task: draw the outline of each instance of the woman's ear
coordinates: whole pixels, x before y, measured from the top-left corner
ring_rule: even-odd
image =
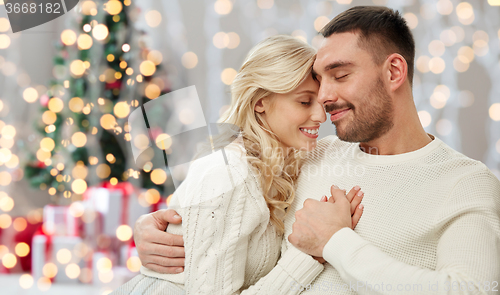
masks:
[[[263,103],[264,98],[262,98],[258,100],[254,108],[254,109],[257,113],[261,113],[261,114],[265,112],[265,107],[266,109],[264,102]]]

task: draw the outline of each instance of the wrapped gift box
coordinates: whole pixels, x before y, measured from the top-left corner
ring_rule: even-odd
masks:
[[[46,205],[43,211],[43,222],[44,232],[50,235],[63,236],[78,236],[80,232],[81,224],[80,219],[72,215],[68,206]]]

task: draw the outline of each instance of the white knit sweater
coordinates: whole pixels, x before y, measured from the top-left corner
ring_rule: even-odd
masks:
[[[359,185],[365,194],[363,200],[364,212],[355,230],[344,228],[335,233],[324,248],[323,255],[327,262],[324,270],[310,285],[304,285],[307,294],[483,294],[500,294],[500,188],[500,182],[481,162],[473,160],[454,150],[437,138],[421,149],[404,154],[379,156],[367,154],[360,150],[359,144],[343,142],[335,136],[330,136],[320,141],[301,170],[296,197],[285,220],[285,236],[291,234],[295,211],[301,208],[306,197],[318,199],[324,195],[330,196],[330,186],[334,184],[349,191],[354,185]],[[292,284],[292,289],[300,289],[301,283]]]
[[[270,223],[270,213],[265,201],[256,175],[252,173],[242,152],[233,148],[225,148],[228,166],[221,151],[199,159],[191,164],[187,177],[175,192],[169,207],[176,210],[182,217],[182,225],[168,225],[167,232],[183,235],[186,255],[184,272],[179,274],[159,274],[142,266],[141,273],[146,276],[169,281],[189,294],[296,294],[300,291],[289,292],[290,286],[295,282],[308,285],[323,269],[323,265],[308,255],[292,247],[282,254],[277,266],[284,235],[279,235]],[[140,290],[146,294],[176,294],[175,290],[180,290],[172,285],[163,283],[150,287],[154,283],[141,281],[134,290]]]

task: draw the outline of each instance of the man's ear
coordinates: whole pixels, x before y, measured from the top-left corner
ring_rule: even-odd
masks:
[[[386,61],[387,65],[387,72],[388,76],[389,88],[391,91],[395,91],[400,88],[403,83],[408,80],[407,79],[408,66],[404,57],[397,53],[393,53],[388,57]]]

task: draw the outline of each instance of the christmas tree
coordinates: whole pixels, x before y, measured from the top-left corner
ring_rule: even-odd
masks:
[[[25,174],[32,186],[45,190],[60,202],[83,194],[88,186],[107,180],[113,185],[119,182],[128,181],[145,188],[155,188],[162,194],[171,193],[165,191],[166,174],[163,169],[153,169],[152,164],[137,168],[130,160],[130,128],[127,123],[127,117],[133,110],[150,100],[169,92],[166,74],[161,65],[162,57],[158,51],[149,51],[143,39],[144,32],[139,32],[133,25],[134,18],[137,14],[137,9],[132,6],[130,0],[111,0],[105,3],[90,1],[83,1],[71,12],[77,15],[75,29],[67,29],[63,31],[56,45],[58,52],[54,59],[54,78],[50,82],[47,93],[40,98],[41,116],[34,121],[35,129],[41,134],[38,149],[33,151],[25,168]]]

